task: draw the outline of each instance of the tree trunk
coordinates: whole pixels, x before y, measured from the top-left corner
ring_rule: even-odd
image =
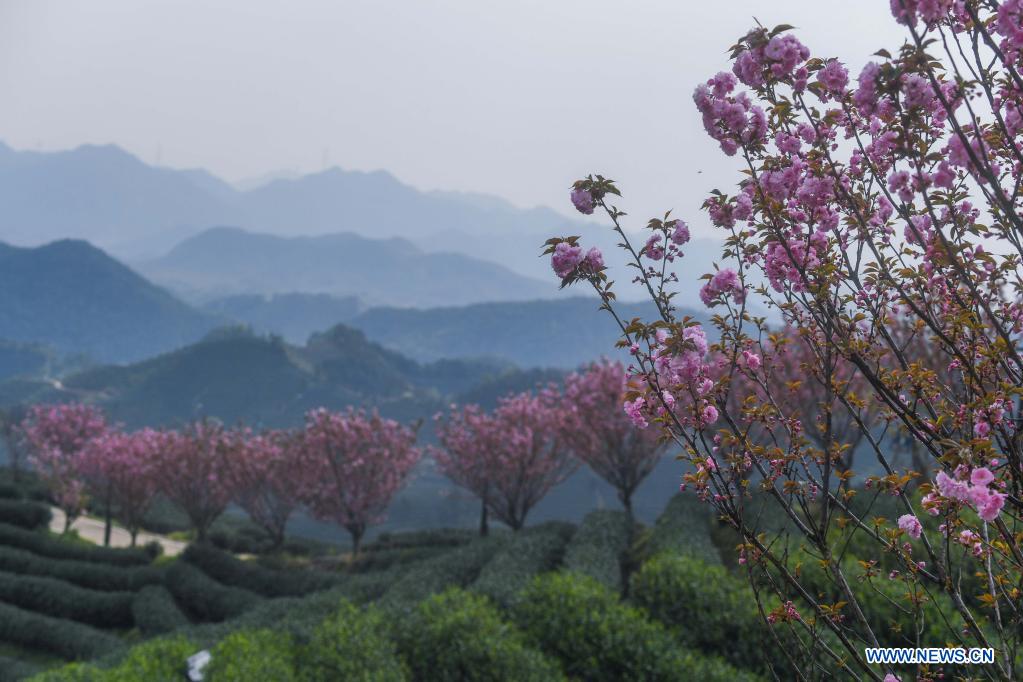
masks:
[[[631,491],[620,491],[619,497],[630,521],[634,521],[634,515],[631,498]]]
[[[485,501],[482,501],[481,505],[480,526],[480,536],[487,536],[489,532],[488,523],[488,511],[487,506]]]
[[[131,547],[135,547],[138,533],[138,529],[134,528],[130,530],[130,543]]]
[[[62,534],[66,535],[69,531],[73,522],[74,518],[70,513],[65,512],[65,519],[64,528]]]
[[[104,537],[104,546],[109,547],[111,538],[112,526],[112,521],[111,498],[109,489],[108,488],[105,504],[104,514],[105,518]]]
[[[351,557],[353,566],[355,561],[358,558],[361,547],[361,543],[364,532],[364,529],[349,530],[352,540],[352,550]]]
[[[271,552],[275,552],[279,550],[283,546],[285,539],[285,531],[283,527],[275,531],[272,539],[272,543]]]

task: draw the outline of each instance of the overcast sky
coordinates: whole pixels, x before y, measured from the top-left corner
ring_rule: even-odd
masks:
[[[855,72],[880,47],[898,47],[904,36],[889,18],[887,0],[732,0],[725,2],[678,0],[384,0],[315,2],[311,0],[91,0],[87,2],[0,0],[0,139],[18,149],[64,149],[84,143],[117,143],[146,161],[174,167],[204,167],[232,182],[278,170],[318,171],[326,164],[361,170],[385,169],[418,188],[477,191],[499,195],[521,206],[544,204],[567,210],[567,185],[589,171],[612,175],[627,194],[625,206],[637,218],[670,208],[702,225],[697,209],[710,188],[732,184],[738,179],[703,131],[690,97],[696,83],[726,66],[726,48],[758,18],[765,24],[791,23],[815,53],[839,57]]]

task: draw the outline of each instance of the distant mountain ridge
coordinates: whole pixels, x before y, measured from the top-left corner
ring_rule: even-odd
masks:
[[[84,145],[71,150],[52,152],[18,151],[0,143],[0,202],[6,208],[0,216],[0,239],[28,246],[67,237],[86,239],[122,256],[147,257],[162,253],[179,240],[215,225],[233,225],[288,236],[351,232],[374,238],[406,237],[428,247],[440,232],[481,236],[513,233],[524,236],[531,244],[539,237],[569,230],[574,221],[548,208],[520,209],[499,198],[455,192],[421,192],[384,171],[362,172],[334,168],[296,178],[278,178],[242,191],[202,170],[177,170],[151,166],[114,145]]]
[[[371,239],[350,233],[336,233],[318,236],[284,237],[229,227],[216,227],[189,238],[158,259],[137,264],[140,269],[154,281],[195,301],[239,294],[282,294],[296,292],[356,297],[367,305],[434,306],[442,304],[459,305],[492,300],[525,300],[558,295],[557,288],[546,282],[523,277],[497,264],[454,253],[427,253],[403,238]]]
[[[64,354],[83,354],[101,362],[121,362],[142,359],[195,341],[223,322],[215,316],[195,310],[89,243],[77,240],[62,240],[34,248],[22,248],[0,243],[0,339],[17,342],[45,344]]]

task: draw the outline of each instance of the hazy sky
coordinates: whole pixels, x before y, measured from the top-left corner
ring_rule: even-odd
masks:
[[[765,24],[791,23],[814,52],[840,57],[855,73],[878,47],[898,47],[904,36],[889,18],[887,0],[691,2],[687,0],[387,0],[318,2],[310,0],[93,0],[85,1],[0,0],[0,139],[17,148],[54,150],[86,143],[117,143],[147,161],[175,167],[204,167],[231,181],[285,169],[314,172],[328,163],[351,169],[385,169],[418,188],[467,190],[497,194],[523,206],[546,204],[566,211],[569,182],[591,170],[613,176],[627,194],[626,206],[636,218],[669,208],[706,225],[697,210],[708,189],[733,183],[738,179],[703,130],[690,98],[695,83],[726,67],[726,48],[758,18]]]

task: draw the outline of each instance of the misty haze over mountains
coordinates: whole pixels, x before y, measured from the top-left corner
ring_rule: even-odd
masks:
[[[498,198],[451,192],[424,193],[403,184],[386,172],[350,172],[334,168],[295,179],[277,179],[244,192],[202,170],[175,170],[150,166],[115,146],[84,145],[73,150],[56,152],[16,151],[0,143],[0,200],[6,205],[0,234],[4,240],[29,246],[67,237],[86,239],[121,256],[136,259],[158,257],[181,240],[213,226],[228,225],[285,236],[302,236],[350,232],[373,238],[402,237],[430,246],[430,250],[445,250],[462,238],[512,234],[532,240],[534,258],[547,235],[581,229],[582,224],[547,208],[521,210]]]
[[[161,258],[137,264],[138,269],[154,281],[189,299],[204,302],[213,298],[243,294],[284,294],[295,292],[356,297],[366,305],[426,306],[467,304],[487,301],[540,299],[559,295],[552,282],[524,277],[498,264],[455,253],[427,253],[404,238],[368,239],[348,232],[310,237],[283,237],[224,227],[207,230],[182,242]]]
[[[85,146],[62,152],[17,151],[0,143],[0,266],[0,336],[6,375],[17,374],[18,365],[53,373],[68,357],[81,356],[81,362],[121,363],[138,361],[194,343],[219,326],[244,323],[257,333],[279,335],[296,344],[340,322],[365,331],[369,339],[421,362],[466,357],[486,357],[524,367],[570,367],[612,351],[617,332],[583,286],[559,292],[547,258],[539,257],[543,240],[554,234],[582,234],[583,244],[601,246],[610,265],[619,259],[615,233],[599,223],[573,220],[547,208],[520,210],[500,198],[463,192],[420,192],[384,172],[346,172],[335,168],[314,175],[270,178],[244,192],[200,169],[176,170],[150,166],[115,146]],[[697,240],[689,245],[676,304],[686,309],[720,249],[715,242]],[[629,282],[618,282],[619,297],[629,301]],[[638,304],[626,314],[646,316],[649,311]]]
[[[520,209],[497,197],[449,191],[422,192],[381,171],[366,173],[334,169],[295,178],[289,173],[242,191],[201,169],[179,170],[151,166],[113,145],[84,145],[72,150],[53,152],[17,151],[0,142],[0,200],[6,208],[0,218],[0,241],[33,246],[64,238],[82,238],[133,264],[144,264],[161,258],[183,241],[216,226],[233,226],[247,231],[293,237],[348,233],[376,240],[401,237],[428,254],[452,253],[497,263],[516,274],[551,284],[553,280],[548,259],[539,257],[543,242],[552,235],[582,234],[584,243],[601,247],[610,266],[618,264],[617,237],[604,223],[569,218],[549,208]],[[717,241],[696,239],[687,248],[687,259],[703,271],[721,254]],[[699,286],[695,274],[678,287],[686,298],[694,297]],[[641,295],[620,285],[618,296],[633,300]],[[549,287],[544,295],[556,296],[556,287]],[[501,299],[528,297],[509,293]],[[637,216],[635,225],[646,222]]]

